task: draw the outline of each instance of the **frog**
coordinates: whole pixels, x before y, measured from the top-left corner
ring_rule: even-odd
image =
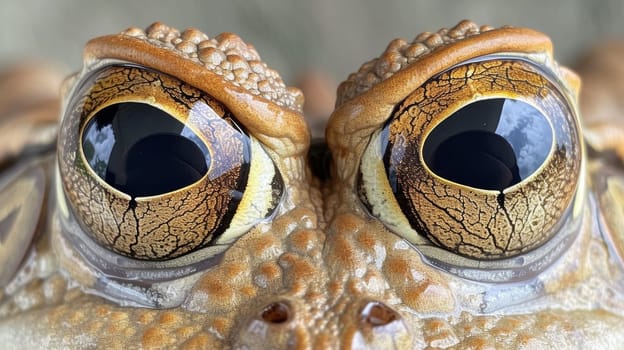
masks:
[[[139,349],[472,349],[619,348],[624,341],[624,235],[622,221],[624,186],[621,159],[600,128],[585,130],[579,107],[580,78],[554,60],[552,41],[543,33],[527,28],[481,26],[465,19],[453,27],[419,34],[414,40],[394,39],[378,58],[370,60],[340,84],[323,142],[314,142],[301,109],[305,98],[299,88],[287,87],[278,73],[263,62],[254,47],[229,32],[212,38],[196,29],[179,30],[158,22],[144,30],[133,27],[118,34],[94,38],[86,44],[83,69],[63,82],[60,122],[49,113],[28,118],[14,117],[0,139],[26,134],[2,155],[0,202],[0,341],[4,348]]]

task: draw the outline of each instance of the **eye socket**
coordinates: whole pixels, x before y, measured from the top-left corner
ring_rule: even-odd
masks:
[[[84,80],[78,88],[68,106],[59,137],[59,171],[65,197],[77,221],[86,235],[104,249],[133,259],[159,261],[174,259],[208,247],[208,258],[220,253],[255,224],[272,213],[279,202],[283,191],[283,183],[278,170],[257,140],[245,133],[225,106],[210,96],[172,77],[146,68],[122,65],[105,67]]]
[[[358,193],[365,206],[395,232],[409,240],[448,265],[482,266],[484,262],[514,259],[534,250],[550,241],[569,220],[578,195],[582,150],[577,119],[567,100],[543,72],[526,60],[495,58],[469,62],[455,67],[430,79],[399,104],[383,129],[374,134],[361,160]],[[427,249],[432,245],[456,254],[453,258],[445,259],[438,249]]]

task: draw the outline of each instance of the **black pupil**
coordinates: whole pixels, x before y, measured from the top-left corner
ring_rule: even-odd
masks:
[[[144,103],[126,102],[105,107],[94,115],[84,130],[82,143],[84,155],[92,169],[105,181],[116,189],[133,197],[160,195],[185,187],[197,181],[206,174],[210,163],[210,156],[206,147],[198,137],[182,123],[163,111]]]
[[[548,156],[553,143],[552,128],[542,113],[529,104],[518,100],[500,98],[476,101],[460,109],[437,126],[426,139],[423,149],[424,161],[434,173],[445,179],[474,188],[501,191],[520,182],[536,171]]]

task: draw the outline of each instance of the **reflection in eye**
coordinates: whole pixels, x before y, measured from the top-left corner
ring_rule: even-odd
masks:
[[[70,102],[59,139],[59,169],[65,197],[85,235],[80,239],[91,239],[106,249],[133,259],[144,260],[169,260],[209,247],[208,259],[222,251],[259,221],[271,214],[279,202],[283,189],[281,177],[275,165],[257,140],[245,133],[225,106],[209,96],[167,75],[135,66],[111,66],[96,72],[85,80]]]
[[[112,187],[133,197],[158,195],[179,189],[199,181],[207,172],[210,162],[210,154],[206,146],[182,123],[160,110],[143,103],[127,102],[109,106],[99,111],[89,122],[85,128],[85,134],[83,138],[83,149],[87,162],[98,175]]]
[[[423,156],[425,162],[434,173],[446,179],[468,186],[481,189],[501,191],[518,183],[527,178],[538,169],[550,153],[552,146],[552,129],[541,112],[525,102],[508,99],[488,99],[474,102],[460,109],[435,127],[424,143]]]
[[[580,173],[582,151],[576,116],[566,100],[552,83],[530,64],[525,61],[494,59],[460,65],[429,80],[399,104],[384,128],[373,136],[361,162],[358,192],[364,204],[391,229],[415,243],[422,242],[424,238],[435,245],[469,259],[494,260],[514,257],[536,249],[550,240],[566,221],[575,199]]]

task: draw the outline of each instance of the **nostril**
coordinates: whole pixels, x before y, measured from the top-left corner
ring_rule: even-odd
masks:
[[[280,324],[285,322],[289,320],[290,316],[290,309],[289,305],[284,302],[275,302],[266,306],[262,311],[261,316],[264,321],[268,323],[276,324]]]
[[[382,326],[386,325],[398,319],[399,317],[397,313],[393,310],[384,304],[379,302],[368,302],[361,311],[362,321],[363,322],[373,327]]]

